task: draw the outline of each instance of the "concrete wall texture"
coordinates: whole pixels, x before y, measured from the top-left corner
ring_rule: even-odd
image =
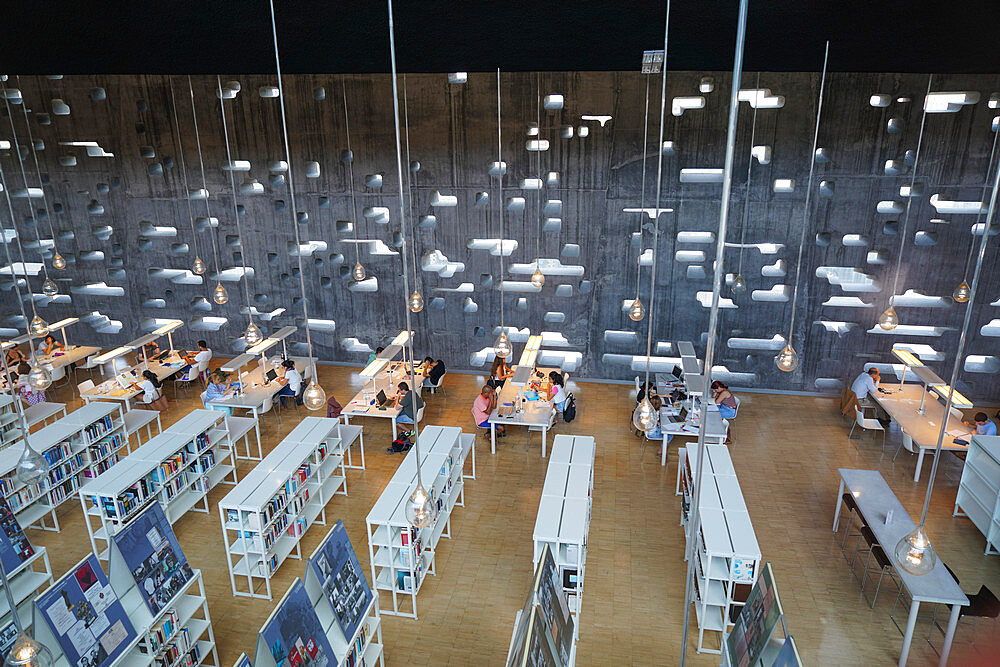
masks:
[[[321,360],[358,363],[404,328],[400,225],[390,80],[387,75],[301,75],[284,80],[298,216],[291,212],[278,102],[275,76],[222,76],[223,87],[236,80],[241,90],[226,105],[234,160],[249,160],[249,170],[235,172],[243,238],[237,234],[215,78],[194,76],[193,85],[209,200],[190,202],[198,224],[192,233],[179,158],[182,144],[189,190],[202,187],[187,76],[11,77],[6,84],[24,99],[47,198],[27,197],[14,149],[0,151],[6,186],[13,196],[14,221],[29,265],[51,253],[50,221],[58,250],[72,263],[56,277],[62,294],[51,300],[41,294],[41,277],[29,278],[39,312],[47,321],[86,314],[70,337],[111,348],[153,328],[160,317],[186,320],[180,339],[204,337],[221,353],[238,352],[246,320],[240,253],[245,252],[252,305],[265,332],[302,320],[293,224],[299,225],[314,344]],[[804,212],[819,79],[818,73],[745,73],[742,85],[759,108],[741,101],[725,271],[741,270],[749,290],[736,298],[725,287],[717,362],[735,386],[834,392],[867,362],[890,364],[892,345],[906,345],[948,378],[966,305],[951,301],[986,216],[979,213],[995,133],[1000,75],[936,75],[931,89],[956,93],[952,99],[935,95],[930,104],[953,110],[927,114],[913,195],[907,200],[928,77],[921,75],[835,73],[827,79],[810,211]],[[449,84],[446,74],[406,76],[410,160],[421,165],[412,175],[413,248],[426,309],[415,317],[417,354],[443,358],[451,368],[477,368],[490,361],[503,301],[505,326],[546,335],[542,363],[560,363],[582,377],[628,379],[644,368],[646,323],[628,320],[623,306],[635,296],[637,257],[652,258],[651,220],[639,241],[639,215],[622,210],[641,206],[645,85],[651,86],[644,204],[654,206],[660,81],[632,72],[502,74],[502,158],[508,165],[502,191],[506,273],[500,280],[497,179],[487,172],[497,158],[495,74],[470,73],[465,84]],[[663,170],[661,205],[674,211],[659,218],[658,268],[652,302],[654,353],[668,369],[673,340],[692,340],[703,355],[722,184],[692,181],[686,170],[723,168],[730,74],[717,72],[669,72],[667,83]],[[960,388],[975,397],[994,398],[1000,376],[1000,286],[996,240],[990,239],[975,305]],[[800,234],[806,225],[793,343],[803,362],[791,375],[777,372],[772,359],[787,337]],[[190,274],[195,247],[215,273],[214,239],[230,303],[212,304],[213,281]],[[896,304],[902,325],[893,333],[879,330],[875,320],[887,304],[902,249]],[[38,187],[21,103],[10,106],[31,187]],[[22,325],[9,278],[1,287],[4,334]],[[539,135],[529,135],[539,93],[564,95],[562,109],[541,109]],[[527,283],[536,256],[547,260],[547,281],[539,292]],[[341,157],[346,147],[343,89],[349,108],[354,181]],[[357,252],[371,278],[358,284],[349,276]],[[648,306],[650,267],[642,262],[640,295]],[[169,80],[173,81],[181,133],[173,128]],[[0,139],[11,139],[10,120],[0,118]],[[546,151],[526,150],[535,138],[549,141]],[[751,145],[758,150],[747,182]],[[522,182],[541,176],[541,190]]]

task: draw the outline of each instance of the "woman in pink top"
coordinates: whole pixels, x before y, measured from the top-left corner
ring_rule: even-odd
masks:
[[[483,428],[490,428],[489,418],[491,414],[496,407],[497,401],[495,391],[489,386],[483,386],[480,394],[475,400],[472,409],[473,416],[478,427]],[[505,431],[505,426],[497,424],[495,427],[497,433],[500,437],[504,437]]]

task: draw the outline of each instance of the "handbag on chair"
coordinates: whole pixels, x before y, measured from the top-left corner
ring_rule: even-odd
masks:
[[[168,401],[165,395],[161,391],[156,399],[147,404],[150,408],[158,411],[159,412],[165,412],[168,408]]]

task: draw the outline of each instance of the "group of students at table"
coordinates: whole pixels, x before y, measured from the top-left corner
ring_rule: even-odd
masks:
[[[881,380],[880,371],[876,368],[872,367],[860,374],[851,385],[851,390],[855,395],[860,407],[878,407],[878,403],[868,399],[875,399],[875,391],[884,391],[879,388]],[[974,429],[976,435],[997,436],[997,424],[991,420],[985,412],[979,411],[974,414],[972,422],[962,420],[964,425]],[[879,420],[886,426],[888,422],[888,415],[879,408],[880,412]]]
[[[663,431],[661,423],[662,415],[661,409],[666,400],[672,400],[671,396],[662,397],[658,395],[655,383],[647,383],[639,389],[636,395],[636,403],[641,402],[648,392],[650,402],[654,410],[656,422],[652,429],[646,432],[646,437],[651,440],[658,440],[662,439],[669,443],[673,436]],[[711,390],[713,401],[717,405],[720,415],[724,419],[732,419],[736,416],[738,404],[735,396],[726,384],[719,380],[714,380],[711,385]]]
[[[496,357],[491,367],[490,376],[473,403],[472,412],[475,422],[479,428],[491,429],[490,416],[497,407],[499,391],[514,372],[506,363],[505,359],[501,357]],[[551,371],[547,376],[543,376],[539,385],[539,397],[551,402],[557,414],[562,414],[566,405],[567,397],[565,389],[565,380],[562,374],[556,371]],[[505,437],[505,427],[497,422],[494,427],[499,437]]]
[[[5,358],[8,371],[7,386],[14,386],[16,390],[30,406],[46,400],[44,391],[35,391],[29,386],[27,377],[30,370],[30,356],[24,354],[18,346],[14,346],[6,350]],[[65,353],[65,346],[49,333],[40,341],[36,349],[36,353],[41,356],[47,356],[51,355],[58,356]]]

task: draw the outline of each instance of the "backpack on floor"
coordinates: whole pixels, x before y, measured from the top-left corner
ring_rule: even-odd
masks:
[[[567,397],[563,412],[563,420],[568,423],[574,420],[576,416],[575,397],[571,392]]]
[[[412,445],[407,436],[400,434],[391,444],[392,451],[394,453],[407,452],[412,446]]]

